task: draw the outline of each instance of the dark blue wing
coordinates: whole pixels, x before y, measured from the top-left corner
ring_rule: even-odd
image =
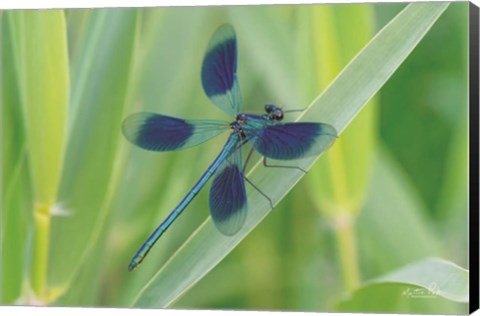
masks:
[[[328,124],[322,123],[316,123],[299,122],[295,123],[287,123],[283,124],[279,123],[267,125],[261,128],[251,128],[245,125],[244,131],[255,150],[265,157],[280,160],[292,160],[317,155],[326,150],[333,142],[336,138],[337,133],[334,127]]]
[[[171,151],[191,147],[200,144],[230,128],[228,123],[216,121],[187,120],[153,113],[141,112],[129,116],[124,120],[122,130],[125,137],[134,144],[144,149],[155,151]]]
[[[235,31],[231,25],[226,24],[219,27],[212,36],[209,43],[203,62],[201,75],[202,83],[205,93],[214,104],[227,113],[234,116],[241,111],[241,98],[239,85],[237,81],[236,71],[237,67],[237,48]]]
[[[226,235],[232,235],[239,231],[245,221],[247,213],[247,198],[241,162],[241,150],[236,150],[229,158],[225,160],[216,172],[210,189],[209,202],[211,215],[215,225],[220,232]]]

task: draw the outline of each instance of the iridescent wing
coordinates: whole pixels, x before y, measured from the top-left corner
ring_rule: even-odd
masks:
[[[123,123],[122,130],[125,137],[132,143],[146,150],[159,151],[172,151],[195,146],[200,144],[231,128],[227,122],[215,121],[186,120],[178,118],[147,112],[141,112],[133,114],[126,118]]]
[[[245,221],[247,213],[247,198],[243,173],[242,168],[242,164],[241,149],[237,149],[222,163],[216,172],[210,189],[209,202],[211,215],[215,225],[220,232],[226,235],[232,235],[238,232],[243,225]]]
[[[237,65],[237,52],[236,35],[232,26],[228,24],[224,24],[217,29],[211,38],[205,55],[203,61],[201,76],[202,83],[205,93],[213,103],[225,112],[233,116],[241,112],[242,104],[240,90],[236,75]]]
[[[282,123],[266,124],[262,127],[254,125],[245,124],[244,128],[244,132],[255,150],[262,155],[268,158],[282,160],[292,160],[317,155],[326,150],[333,143],[337,136],[337,133],[334,127],[328,124],[320,123],[297,122],[295,123]]]

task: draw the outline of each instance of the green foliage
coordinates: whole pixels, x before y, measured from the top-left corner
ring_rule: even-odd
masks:
[[[332,225],[338,242],[340,262],[344,282],[346,289],[353,289],[358,286],[360,280],[355,239],[355,225],[356,215],[362,207],[368,189],[373,157],[376,134],[376,102],[373,98],[365,106],[335,144],[316,165],[309,172],[307,189],[318,210],[326,216]],[[345,66],[367,43],[373,34],[373,8],[367,5],[362,6],[340,6],[336,7],[318,6],[312,12],[313,29],[322,31],[329,36],[315,36],[309,41],[313,44],[316,54],[316,75],[319,79],[311,81],[313,91],[323,89],[332,81]],[[357,26],[355,29],[344,27],[350,23]]]
[[[8,92],[5,100],[10,101],[7,107],[18,107],[10,113],[19,125],[26,127],[20,133],[24,137],[24,143],[12,144],[10,149],[14,152],[28,151],[28,166],[30,173],[33,196],[31,201],[34,227],[31,284],[36,296],[43,298],[45,294],[50,225],[50,217],[57,199],[57,194],[63,163],[66,140],[68,100],[70,87],[64,13],[58,9],[44,12],[34,11],[9,12],[5,20],[9,31],[7,49],[12,69],[6,68],[6,74],[11,74],[4,79],[11,81],[13,91],[11,97]],[[14,185],[21,172],[23,158],[21,153],[17,165],[13,167]],[[15,212],[12,208],[6,212]],[[21,116],[22,123],[18,122]],[[14,132],[12,127],[9,131]]]
[[[2,80],[2,95],[3,99],[2,114],[2,135],[15,135],[15,137],[4,137],[2,144],[2,169],[3,175],[2,182],[3,186],[2,213],[2,228],[1,232],[3,240],[16,240],[16,243],[8,242],[2,242],[2,303],[13,303],[15,299],[21,295],[21,288],[25,271],[19,267],[25,267],[25,251],[29,224],[32,219],[31,210],[33,202],[31,193],[29,189],[29,179],[27,170],[26,150],[24,144],[26,138],[22,122],[22,110],[20,100],[20,93],[17,82],[19,78],[12,61],[13,50],[11,37],[11,28],[8,22],[8,17],[3,17],[3,36],[5,44],[2,48],[2,78],[10,78],[10,80]]]
[[[109,210],[104,205],[109,203],[109,191],[116,183],[114,176],[118,141],[120,137],[119,132],[126,102],[134,49],[137,19],[137,10],[96,10],[89,16],[90,22],[82,40],[83,44],[77,58],[78,64],[72,68],[72,81],[71,110],[73,118],[69,132],[69,139],[59,199],[66,216],[55,217],[52,222],[49,282],[55,292],[67,287],[86,256],[91,255],[89,247],[95,245]]]
[[[208,7],[7,12],[2,16],[2,194],[2,303],[92,306],[166,306],[200,308],[336,311],[368,311],[464,313],[467,272],[445,261],[420,261],[427,256],[444,258],[462,266],[466,265],[467,186],[466,33],[468,4],[422,3],[418,4]],[[250,206],[246,226],[231,238],[219,234],[208,217],[207,186],[152,250],[143,264],[133,274],[127,271],[128,262],[139,246],[192,186],[224,144],[225,136],[184,151],[161,154],[143,151],[126,142],[119,130],[124,117],[138,111],[148,111],[188,118],[232,120],[209,103],[200,85],[200,66],[212,30],[225,21],[234,25],[238,38],[238,69],[245,111],[259,113],[268,102],[293,110],[310,106],[301,118],[289,113],[286,119],[333,123],[340,135],[334,146],[309,171],[303,183],[301,172],[266,169],[252,162],[248,177],[276,202],[272,213],[265,198],[247,186]],[[404,293],[429,289],[431,279],[440,284],[446,270],[450,277],[434,300],[414,299]],[[352,227],[341,237],[336,226],[347,213]],[[38,226],[38,202],[45,203],[46,224]],[[351,251],[343,251],[336,241],[346,237]],[[294,163],[308,169],[315,159]],[[456,43],[438,52],[447,39]],[[383,85],[380,95],[365,105]],[[349,269],[357,275],[348,277]]]

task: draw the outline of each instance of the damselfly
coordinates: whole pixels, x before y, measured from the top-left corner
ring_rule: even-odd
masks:
[[[155,230],[134,256],[129,265],[130,271],[136,268],[143,260],[155,243],[198,193],[213,175],[213,182],[210,189],[209,198],[210,213],[214,223],[220,232],[226,235],[233,235],[243,226],[247,213],[247,196],[245,186],[245,180],[249,183],[273,204],[269,197],[257,188],[245,175],[245,167],[254,151],[263,156],[264,165],[268,167],[267,158],[279,160],[292,160],[317,155],[328,148],[336,138],[336,130],[330,124],[309,122],[281,123],[285,112],[281,108],[271,104],[265,106],[266,114],[260,115],[242,113],[242,103],[237,75],[237,47],[235,31],[231,25],[225,24],[218,28],[211,38],[203,62],[201,73],[201,79],[204,90],[209,99],[223,111],[235,117],[234,122],[188,120],[152,113],[143,112],[132,115],[125,119],[123,126],[123,133],[130,142],[144,149],[155,151],[173,151],[198,145],[227,130],[231,133],[221,152],[179,204]],[[248,142],[252,147],[244,163],[241,148]],[[276,167],[297,168],[290,166],[278,166]]]

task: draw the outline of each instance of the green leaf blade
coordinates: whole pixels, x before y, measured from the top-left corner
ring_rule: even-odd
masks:
[[[69,139],[59,196],[63,214],[52,219],[51,250],[49,255],[50,265],[48,280],[53,299],[67,291],[72,281],[98,237],[102,226],[108,214],[108,209],[102,207],[109,196],[110,181],[113,176],[124,108],[126,102],[135,46],[135,37],[137,30],[137,9],[104,10],[100,9],[91,12],[88,18],[87,28],[82,45],[77,57],[77,64],[72,65],[72,88]]]
[[[14,55],[18,51],[15,47],[15,38],[11,24],[10,16],[4,16],[2,20],[2,36],[3,40],[2,55],[2,126],[2,197],[1,227],[0,231],[1,237],[0,249],[2,253],[1,276],[2,285],[1,300],[2,304],[11,304],[20,297],[24,278],[24,270],[17,268],[25,266],[27,250],[27,234],[28,226],[31,221],[31,193],[28,189],[29,185],[28,169],[25,146],[25,132],[23,127],[22,106],[20,97],[19,80],[14,61]]]
[[[307,177],[312,199],[317,206],[319,211],[328,216],[346,216],[355,215],[359,210],[364,200],[370,174],[376,137],[376,126],[377,108],[375,99],[371,99],[366,105],[331,150],[326,153],[324,158],[312,168]],[[373,36],[373,7],[366,5],[357,5],[353,6],[319,6],[312,10],[314,26],[318,31],[322,30],[328,36],[315,36],[312,41],[316,47],[317,65],[316,73],[319,83],[315,90],[324,89],[342,69],[368,41]],[[356,25],[355,29],[342,27],[351,23]]]
[[[25,142],[20,145],[21,150],[24,145],[27,155],[33,193],[32,210],[34,226],[34,233],[32,247],[33,253],[31,261],[31,287],[39,300],[45,300],[46,277],[48,261],[47,257],[49,244],[48,239],[50,231],[50,216],[56,203],[66,144],[67,116],[70,90],[68,56],[64,14],[62,10],[50,10],[46,11],[33,10],[8,12],[7,18],[9,22],[11,46],[14,53],[10,62],[14,65],[18,96],[23,118],[21,126],[25,130],[19,135],[25,134]]]
[[[13,25],[19,28],[14,31],[17,36],[19,54],[17,56],[16,64],[19,77],[22,103],[24,114],[24,124],[26,131],[33,186],[36,202],[50,205],[55,203],[63,164],[63,157],[66,143],[67,115],[70,83],[69,82],[69,69],[64,16],[62,10],[12,12]]]

